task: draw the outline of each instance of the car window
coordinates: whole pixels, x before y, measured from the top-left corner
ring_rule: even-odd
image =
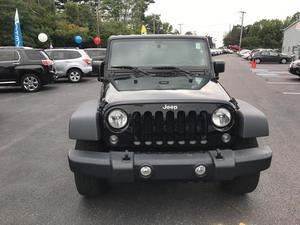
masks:
[[[60,60],[64,59],[64,53],[59,51],[47,51],[47,55],[48,53],[50,57],[55,60]]]
[[[54,50],[56,51],[47,51],[47,52],[52,59],[56,60],[60,60],[73,59],[80,58],[81,56],[81,54],[79,52],[75,51],[60,51]]]
[[[25,53],[29,60],[43,60],[47,59],[47,57],[42,51],[38,50],[26,50]]]
[[[68,59],[74,59],[82,57],[81,56],[81,54],[79,52],[75,51],[68,51],[63,54],[65,54],[65,58]]]
[[[86,52],[89,56],[89,57],[93,58],[100,57],[105,57],[106,53],[106,51],[104,50],[85,50]]]
[[[1,62],[10,61],[18,61],[19,59],[19,55],[17,51],[13,50],[3,50],[5,51],[1,51],[0,54],[0,62],[3,61]]]
[[[261,54],[263,56],[269,56],[270,55],[269,51],[262,51]]]
[[[276,52],[271,51],[270,54],[270,56],[278,56],[278,53]]]

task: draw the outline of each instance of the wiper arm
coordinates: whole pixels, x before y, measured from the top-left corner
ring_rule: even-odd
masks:
[[[190,83],[194,82],[193,81],[193,77],[191,77],[195,75],[192,72],[182,69],[178,67],[170,66],[162,66],[160,67],[152,67],[152,69],[167,70],[172,70],[177,72],[181,72],[188,78]]]
[[[119,75],[115,77],[113,77],[113,80],[125,80],[132,79],[134,80],[134,84],[137,84],[138,82],[137,78],[136,80],[137,77],[131,74],[130,75],[126,74],[121,74],[123,75]]]
[[[114,66],[110,68],[122,69],[125,69],[130,70],[134,72],[138,75],[142,74],[145,75],[151,75],[147,72],[142,70],[137,67],[129,66]],[[136,77],[138,77],[137,75]]]

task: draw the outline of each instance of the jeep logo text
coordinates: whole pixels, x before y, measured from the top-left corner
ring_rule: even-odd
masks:
[[[178,108],[178,106],[174,105],[164,105],[162,108],[162,109],[167,110],[177,110]]]

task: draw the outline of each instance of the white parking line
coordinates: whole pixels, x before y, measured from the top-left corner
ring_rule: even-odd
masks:
[[[260,76],[268,76],[279,77],[281,76],[277,74],[265,73],[258,73],[255,75]]]
[[[267,82],[268,84],[281,85],[300,85],[300,82],[294,82],[296,83],[290,82]]]
[[[288,95],[300,95],[300,93],[294,92],[283,92],[283,94]]]

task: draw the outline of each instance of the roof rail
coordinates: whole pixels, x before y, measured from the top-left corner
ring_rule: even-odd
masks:
[[[0,49],[34,49],[32,47],[28,47],[24,46],[23,47],[9,46],[0,46]]]

